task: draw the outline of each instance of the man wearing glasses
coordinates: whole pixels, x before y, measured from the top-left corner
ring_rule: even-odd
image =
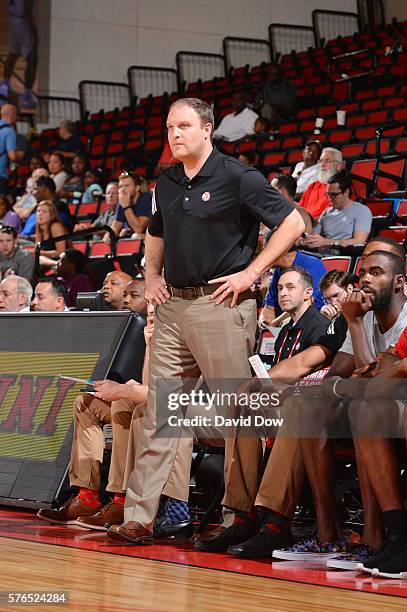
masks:
[[[332,205],[324,211],[318,221],[313,233],[302,241],[302,245],[308,248],[316,249],[323,253],[329,254],[341,247],[345,247],[353,245],[365,244],[370,233],[372,221],[372,214],[368,207],[358,202],[353,201],[350,196],[351,190],[351,178],[344,170],[330,177],[326,186],[326,194]]]

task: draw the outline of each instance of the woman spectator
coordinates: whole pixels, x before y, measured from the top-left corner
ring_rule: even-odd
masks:
[[[12,206],[8,198],[4,195],[0,194],[0,224],[5,225],[12,227],[19,233],[22,227],[22,223],[17,213],[12,210]]]
[[[103,195],[103,189],[100,184],[101,180],[101,176],[99,170],[95,168],[91,168],[86,171],[84,181],[85,192],[83,194],[81,202],[84,203],[88,203],[95,202],[97,195],[95,194]]]
[[[85,174],[89,167],[89,162],[87,157],[82,154],[78,154],[73,157],[71,168],[71,174],[64,184],[59,194],[59,198],[65,198],[71,200],[76,199],[78,202],[84,191],[84,182]]]
[[[36,212],[35,242],[37,243],[45,240],[49,240],[68,233],[68,230],[62,222],[58,212],[54,203],[48,200],[43,200],[38,205]],[[54,249],[41,249],[40,254],[42,256],[41,265],[55,266],[57,262],[51,258],[57,257],[67,248],[71,246],[70,241],[62,240],[54,243]]]
[[[57,193],[59,193],[68,178],[68,174],[65,170],[65,160],[62,154],[54,152],[49,157],[48,165],[49,175],[54,181],[56,186]]]

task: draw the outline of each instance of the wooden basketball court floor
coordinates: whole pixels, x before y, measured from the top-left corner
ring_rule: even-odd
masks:
[[[196,552],[190,543],[163,542],[149,546],[132,546],[108,540],[104,532],[93,532],[76,527],[51,525],[37,519],[34,512],[13,510],[4,507],[0,512],[0,590],[3,594],[64,591],[68,598],[66,605],[46,604],[0,605],[0,610],[72,610],[120,612],[135,611],[173,612],[198,611],[214,612],[271,610],[276,611],[363,611],[406,610],[407,581],[380,579],[359,573],[328,570],[324,567],[294,562],[242,561],[223,554],[208,554]]]

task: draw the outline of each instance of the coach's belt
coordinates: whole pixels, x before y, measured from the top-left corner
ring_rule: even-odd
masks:
[[[191,287],[177,288],[167,284],[167,288],[171,296],[188,300],[194,300],[200,297],[212,294],[221,284],[212,284],[210,285],[206,285],[195,287]],[[253,294],[250,290],[247,290],[239,294],[238,304],[244,300],[254,298]],[[227,297],[232,297],[232,293],[231,295]]]
[[[167,284],[167,288],[171,296],[180,298],[188,300],[193,300],[203,296],[212,294],[221,284],[216,284],[212,285],[206,285],[195,287],[191,287],[177,288]]]

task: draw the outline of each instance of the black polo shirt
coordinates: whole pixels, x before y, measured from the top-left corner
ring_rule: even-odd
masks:
[[[212,279],[237,272],[246,268],[251,260],[257,244],[260,221],[270,228],[277,227],[293,209],[290,203],[276,190],[272,187],[260,172],[243,164],[237,160],[221,153],[215,147],[198,173],[191,181],[186,177],[182,162],[160,175],[153,197],[153,213],[148,228],[150,235],[164,238],[164,266],[166,282],[176,287],[200,286]]]
[[[281,329],[275,343],[275,355],[271,365],[274,365],[303,351],[312,345],[317,344],[319,339],[326,334],[327,329],[330,325],[330,321],[325,317],[311,304],[294,326],[293,319]]]

